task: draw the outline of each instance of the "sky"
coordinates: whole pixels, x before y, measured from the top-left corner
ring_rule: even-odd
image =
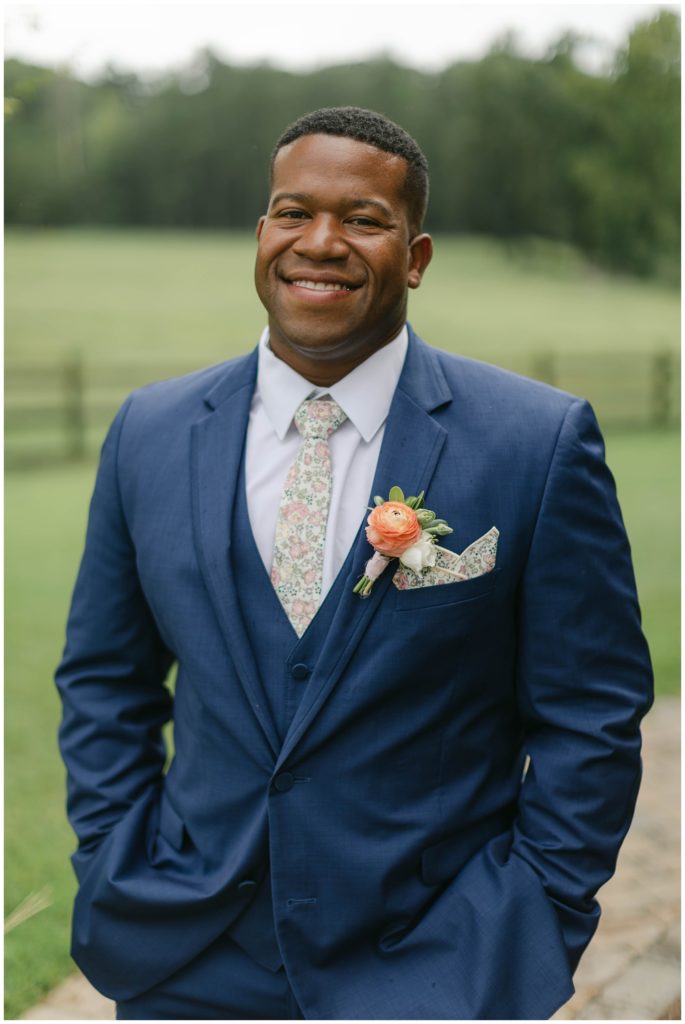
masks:
[[[605,4],[431,3],[366,2],[355,0],[342,4],[320,0],[315,3],[161,3],[157,2],[68,4],[44,2],[5,3],[5,55],[52,66],[68,64],[77,75],[86,79],[95,77],[108,63],[117,69],[152,76],[188,65],[197,51],[208,46],[225,62],[243,64],[266,61],[288,69],[306,69],[385,53],[421,69],[437,69],[457,59],[476,59],[509,30],[514,30],[524,52],[538,57],[568,29],[591,40],[581,50],[582,63],[590,70],[602,70],[633,24],[664,8],[679,11],[680,4]]]

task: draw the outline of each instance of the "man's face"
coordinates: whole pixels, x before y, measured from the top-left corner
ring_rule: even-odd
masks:
[[[407,287],[417,288],[432,253],[428,235],[411,237],[406,202],[403,192],[407,168],[405,159],[348,138],[318,134],[304,136],[280,150],[275,161],[269,209],[257,227],[258,248],[255,272],[256,291],[269,314],[270,338],[274,351],[297,369],[302,362],[343,366],[358,363],[395,336],[406,319]]]

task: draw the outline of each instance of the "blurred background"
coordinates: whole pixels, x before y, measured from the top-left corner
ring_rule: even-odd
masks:
[[[6,728],[6,1014],[14,1018],[70,971],[68,927],[75,886],[67,858],[75,843],[64,818],[64,776],[55,741],[59,710],[51,678],[63,644],[64,621],[80,554],[99,444],[118,405],[133,387],[246,352],[255,345],[266,318],[252,287],[255,224],[267,203],[267,163],[275,139],[291,120],[319,106],[349,104],[381,110],[414,134],[430,160],[431,196],[427,227],[435,236],[435,257],[421,289],[411,296],[410,320],[428,342],[539,378],[590,399],[600,417],[633,549],[646,633],[652,649],[660,700],[677,692],[679,677],[680,20],[677,5],[627,5],[209,4],[70,5],[6,4],[5,44]]]

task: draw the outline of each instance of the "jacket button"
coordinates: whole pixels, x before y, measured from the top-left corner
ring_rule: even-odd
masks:
[[[286,792],[290,790],[294,784],[294,776],[289,772],[282,772],[274,779],[274,788],[280,792]]]
[[[304,680],[310,675],[310,668],[304,663],[297,663],[291,668],[291,673],[294,679],[299,680]]]
[[[245,895],[249,895],[254,892],[257,888],[257,881],[247,879],[239,883],[237,887],[239,892],[243,893]]]

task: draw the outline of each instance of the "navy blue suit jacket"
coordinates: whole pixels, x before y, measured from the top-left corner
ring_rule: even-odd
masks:
[[[230,520],[256,370],[257,353],[134,393],[118,414],[105,442],[57,681],[65,706],[59,741],[68,770],[68,808],[80,844],[73,861],[80,882],[73,922],[73,957],[98,989],[114,999],[134,998],[200,954],[245,907],[269,846],[278,941],[298,1003],[309,1018],[543,1018],[572,995],[571,974],[599,919],[594,893],[611,874],[633,811],[640,778],[639,720],[652,702],[650,661],[641,630],[629,549],[595,418],[587,403],[544,385],[429,348],[411,332],[407,358],[390,411],[372,492],[386,495],[393,484],[418,494],[455,529],[442,544],[458,552],[495,525],[500,532],[496,569],[486,577],[400,592],[387,571],[366,601],[351,592],[371,552],[360,523],[343,595],[287,736],[281,744],[261,694],[252,652],[241,625],[234,580],[229,564]],[[167,775],[161,731],[173,710],[165,679],[174,661],[179,665],[174,703],[175,757]]]

